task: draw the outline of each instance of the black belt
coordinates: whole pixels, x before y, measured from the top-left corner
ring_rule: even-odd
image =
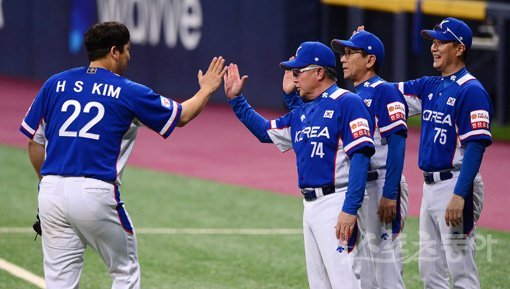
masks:
[[[378,177],[378,173],[375,169],[374,171],[369,171],[367,175],[367,182],[373,181],[378,179],[379,175]]]
[[[316,200],[316,199],[321,196],[317,196],[315,188],[312,188],[308,189],[301,189],[301,192],[303,196],[306,201],[312,201]],[[332,186],[327,186],[319,188],[316,188],[322,191],[322,195],[325,196],[330,194],[335,193],[335,186],[331,185]]]
[[[317,199],[318,197],[316,193],[315,188],[312,188],[308,189],[301,189],[301,192],[304,197],[305,201],[312,201]],[[335,192],[335,186],[324,186],[326,187],[317,188],[322,190],[322,194],[325,196],[331,194]],[[377,180],[379,176],[377,171],[375,170],[373,171],[369,171],[367,175],[367,182]]]
[[[440,172],[423,172],[424,180],[425,183],[428,184],[432,184],[436,182],[434,179],[434,174],[439,174],[439,180],[442,181],[450,179],[454,178],[453,177],[453,173],[450,171],[442,171]]]

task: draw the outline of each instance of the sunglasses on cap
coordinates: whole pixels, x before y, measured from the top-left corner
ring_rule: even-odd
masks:
[[[453,35],[457,41],[465,46],[466,46],[460,38],[451,30],[448,27],[444,28],[443,28],[438,24],[434,26],[433,30],[439,32],[443,33],[444,34],[448,32],[452,34],[450,35]]]
[[[292,72],[293,76],[297,78],[301,73],[312,70],[319,68],[323,68],[320,66],[312,65],[307,67],[299,69],[293,69]]]

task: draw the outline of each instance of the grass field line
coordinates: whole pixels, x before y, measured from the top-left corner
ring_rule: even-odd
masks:
[[[5,260],[1,258],[0,259],[0,269],[5,271],[17,277],[35,285],[36,286],[40,288],[46,288],[45,282],[44,278],[38,276],[20,267]]]
[[[269,229],[253,228],[139,228],[135,230],[137,234],[172,234],[195,235],[293,235],[302,234],[302,229],[294,228],[273,228]],[[32,228],[26,227],[0,227],[0,234],[15,233],[35,233]]]

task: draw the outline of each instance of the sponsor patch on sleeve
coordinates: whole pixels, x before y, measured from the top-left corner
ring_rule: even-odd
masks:
[[[160,96],[161,104],[163,107],[170,108],[171,104],[169,99],[163,96]]]
[[[483,128],[488,129],[489,127],[490,120],[489,119],[489,115],[488,111],[484,110],[475,110],[470,112],[470,119],[471,127],[472,129],[476,129]]]
[[[354,140],[363,136],[370,136],[370,128],[367,119],[363,118],[359,118],[354,120],[349,123],[350,129]]]
[[[403,103],[399,102],[394,102],[387,104],[387,108],[389,116],[391,122],[401,119],[405,119],[405,107]]]

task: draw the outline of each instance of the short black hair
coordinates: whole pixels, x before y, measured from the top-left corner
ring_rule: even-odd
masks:
[[[331,67],[324,67],[325,73],[328,77],[336,82],[337,80],[337,72],[335,68]]]
[[[125,45],[129,43],[130,39],[130,32],[124,24],[117,22],[103,22],[105,23],[94,24],[85,34],[85,44],[89,61],[93,61],[105,57],[110,51],[111,47],[115,47],[122,53]]]

